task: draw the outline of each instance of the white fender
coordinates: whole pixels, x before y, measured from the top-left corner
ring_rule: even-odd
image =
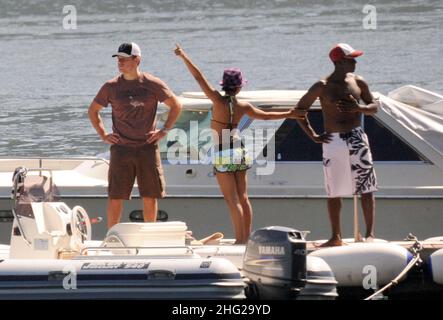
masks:
[[[438,237],[433,237],[425,239],[423,242],[443,242],[443,237],[441,236],[436,236]]]
[[[362,286],[369,281],[373,285],[380,287],[388,283],[397,276],[406,266],[412,258],[412,254],[406,249],[400,246],[389,243],[356,243],[338,247],[332,247],[319,249],[309,255],[322,258],[330,267],[334,274],[339,286]]]
[[[429,258],[429,263],[431,270],[433,281],[439,284],[443,284],[443,249],[440,249],[431,254]]]

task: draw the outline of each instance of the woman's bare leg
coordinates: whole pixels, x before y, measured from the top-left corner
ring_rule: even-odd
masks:
[[[220,187],[222,193],[230,211],[232,223],[233,223],[236,241],[236,243],[243,243],[244,239],[243,228],[244,221],[243,216],[243,210],[241,205],[237,194],[237,190],[236,181],[234,173],[229,172],[227,173],[220,173],[216,172],[216,177]]]
[[[248,197],[247,186],[247,174],[246,170],[243,171],[235,172],[235,176],[237,188],[237,194],[241,205],[243,210],[243,225],[242,223],[243,231],[243,243],[247,242],[252,229],[252,222],[253,212],[251,204]]]

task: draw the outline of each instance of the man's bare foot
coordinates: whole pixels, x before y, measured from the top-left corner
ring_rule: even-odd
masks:
[[[368,236],[366,237],[364,242],[369,243],[374,242],[374,236]]]
[[[315,243],[314,242],[314,246],[319,247],[325,247],[342,246],[344,244],[342,240],[340,239],[333,238],[320,245],[318,245]]]

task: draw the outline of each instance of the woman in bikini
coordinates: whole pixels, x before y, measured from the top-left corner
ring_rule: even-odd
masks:
[[[210,85],[203,74],[187,55],[181,47],[177,45],[174,53],[183,59],[185,64],[205,94],[213,102],[211,126],[214,135],[215,155],[214,171],[223,196],[229,208],[235,233],[236,244],[242,244],[246,243],[250,234],[252,225],[252,209],[247,192],[247,181],[246,170],[252,166],[252,160],[241,143],[237,128],[239,122],[243,115],[247,115],[252,118],[265,120],[289,118],[303,119],[307,113],[296,109],[288,111],[278,111],[266,112],[253,106],[249,102],[237,100],[236,96],[246,82],[243,78],[240,70],[235,68],[225,69],[221,84],[224,95]],[[229,141],[222,141],[222,130],[231,130]]]

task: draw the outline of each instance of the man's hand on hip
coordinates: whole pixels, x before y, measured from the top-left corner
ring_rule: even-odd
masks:
[[[158,129],[156,130],[155,130],[146,134],[147,139],[146,141],[150,144],[156,143],[167,135],[167,131],[161,130],[162,129]]]
[[[312,139],[315,143],[328,143],[332,141],[332,135],[329,133],[325,132],[319,135],[316,134]]]
[[[115,144],[119,142],[119,138],[120,138],[118,134],[112,133],[104,136],[103,141],[108,144]]]

